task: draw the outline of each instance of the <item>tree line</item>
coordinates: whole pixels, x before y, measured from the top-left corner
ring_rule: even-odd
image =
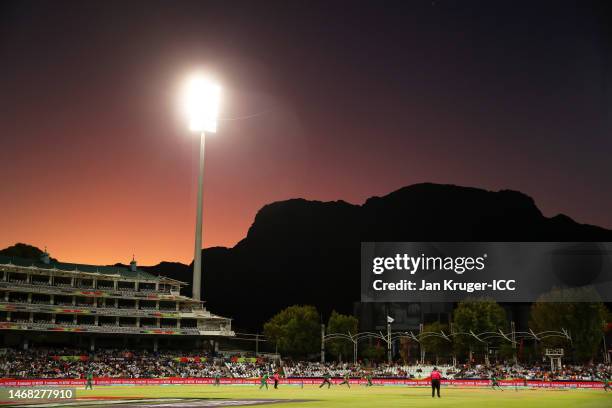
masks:
[[[434,363],[445,361],[482,361],[486,355],[497,360],[507,360],[534,361],[542,358],[545,348],[564,348],[567,357],[579,363],[591,362],[600,354],[607,322],[612,321],[611,314],[602,302],[568,302],[568,294],[559,289],[541,297],[530,307],[529,329],[536,333],[565,330],[570,334],[571,340],[561,337],[549,337],[538,340],[517,337],[514,344],[501,336],[483,341],[469,335],[441,336],[426,336],[417,342],[407,337],[399,339],[395,345],[395,360],[411,361],[420,358],[420,353],[424,352],[427,360]],[[327,322],[323,322],[320,314],[314,305],[293,305],[279,312],[264,324],[264,334],[284,356],[297,359],[318,359],[321,343],[321,324],[325,324],[325,332],[355,335],[359,330],[359,322],[356,317],[332,312]],[[454,308],[450,322],[434,322],[423,325],[423,332],[451,334],[456,333],[475,333],[496,332],[509,333],[513,330],[504,308],[493,300],[473,298],[462,301]],[[349,340],[335,339],[326,341],[326,354],[335,360],[352,361],[353,345]],[[386,359],[386,345],[375,339],[359,343],[359,359],[382,361]]]

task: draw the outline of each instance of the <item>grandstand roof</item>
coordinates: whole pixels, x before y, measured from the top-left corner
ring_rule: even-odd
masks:
[[[80,264],[59,262],[52,261],[48,264],[30,259],[15,257],[0,256],[0,265],[4,265],[11,264],[16,266],[40,268],[41,269],[54,270],[54,269],[67,272],[80,272],[96,274],[113,275],[118,275],[123,278],[128,279],[157,280],[168,280],[169,278],[154,275],[137,268],[134,272],[129,267],[123,266],[107,266]]]

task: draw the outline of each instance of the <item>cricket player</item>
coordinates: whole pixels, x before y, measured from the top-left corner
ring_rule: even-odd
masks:
[[[87,391],[88,387],[90,390],[93,390],[93,373],[90,371],[88,371],[86,375],[86,384],[85,388]]]
[[[493,376],[491,378],[491,385],[492,389],[496,389],[494,388],[496,387],[502,391],[504,391],[500,386],[498,382],[498,380],[494,373]]]
[[[366,387],[370,387],[373,386],[372,380],[372,376],[371,373],[366,373],[363,378],[367,381],[366,386]]]
[[[346,384],[349,389],[350,387],[350,375],[348,372],[344,375],[343,380],[339,385],[343,385]]]
[[[278,389],[279,379],[280,379],[280,375],[278,371],[276,371],[273,376],[274,384],[274,389]]]
[[[219,371],[216,371],[214,377],[214,386],[220,386],[220,381],[221,375]]]
[[[260,386],[259,388],[260,390],[265,386],[266,389],[268,389],[268,383],[269,375],[267,372],[263,374],[260,379]]]
[[[603,383],[604,381],[604,388],[603,386],[604,391],[609,392],[607,391],[612,391],[612,389],[610,385],[610,382],[608,377],[604,377]]]
[[[323,376],[323,381],[320,385],[319,388],[322,388],[326,383],[328,387],[328,389],[330,388],[332,384],[330,380],[331,376],[330,376],[329,372],[325,372]]]

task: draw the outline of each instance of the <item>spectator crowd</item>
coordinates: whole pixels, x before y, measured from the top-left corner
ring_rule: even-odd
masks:
[[[363,377],[366,373],[374,378],[427,378],[433,369],[431,365],[381,364],[324,363],[301,361],[282,361],[250,358],[246,359],[212,357],[203,353],[163,351],[158,352],[109,349],[90,352],[74,349],[35,348],[27,350],[0,349],[0,378],[84,378],[89,372],[95,377],[118,378],[209,377],[257,378],[263,375],[278,372],[288,378],[322,377],[326,375],[333,377],[349,376],[355,378]],[[612,366],[597,365],[587,366],[564,365],[561,370],[553,372],[544,364],[535,365],[499,364],[491,365],[438,366],[443,378],[452,379],[487,379],[491,378],[533,380],[580,380],[584,381],[601,380],[612,377]]]

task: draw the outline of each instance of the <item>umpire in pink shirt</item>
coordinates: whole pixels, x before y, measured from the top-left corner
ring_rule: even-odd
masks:
[[[438,398],[440,398],[440,393],[441,375],[439,371],[438,371],[436,367],[434,367],[433,371],[432,371],[430,376],[431,380],[432,394],[432,399],[435,395],[436,390]]]

